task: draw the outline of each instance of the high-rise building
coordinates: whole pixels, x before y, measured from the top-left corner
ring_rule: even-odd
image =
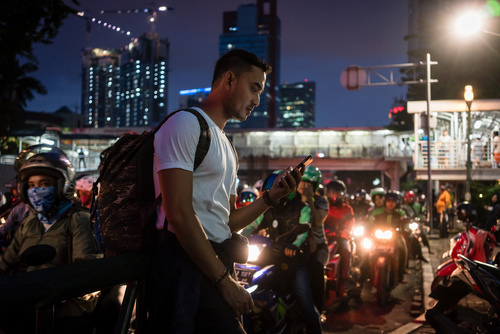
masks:
[[[279,100],[278,86],[280,81],[280,21],[277,15],[277,0],[257,0],[257,4],[240,5],[236,11],[223,12],[223,32],[220,36],[219,41],[219,57],[232,49],[237,48],[241,48],[254,53],[272,66],[273,70],[267,77],[265,90],[261,96],[260,105],[256,108],[245,122],[230,120],[226,125],[227,128],[272,128],[276,127],[276,113]]]
[[[85,49],[82,53],[82,103],[83,125],[86,127],[114,127],[113,121],[117,115],[119,108],[119,103],[120,85],[119,81],[120,75],[120,50],[105,50],[96,48],[94,49]]]
[[[83,70],[82,83],[82,109],[85,127],[131,127],[156,125],[167,115],[168,105],[168,74],[169,44],[167,39],[159,39],[156,34],[149,33],[133,39],[129,44],[120,50],[85,49],[82,53],[82,66]]]
[[[279,107],[279,111],[277,119],[277,128],[311,128],[315,127],[315,82],[305,81],[303,82],[288,84],[284,84],[280,86],[280,94],[281,98]]]

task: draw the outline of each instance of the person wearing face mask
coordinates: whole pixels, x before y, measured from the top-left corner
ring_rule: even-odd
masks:
[[[95,239],[90,228],[88,211],[72,204],[75,186],[75,170],[66,155],[56,147],[50,151],[44,150],[36,154],[28,149],[22,152],[18,158],[25,160],[18,173],[20,198],[31,207],[32,212],[21,224],[12,242],[0,257],[0,274],[9,274],[55,267],[98,258],[99,256]],[[69,332],[76,333],[91,333],[92,329],[91,314],[99,293],[93,293],[81,298],[74,298],[54,305],[55,333]],[[56,253],[52,260],[39,265],[21,263],[21,256],[29,248],[36,245],[49,245],[56,249]],[[32,315],[27,312],[19,316],[23,317],[22,321],[14,321],[15,326],[14,330],[6,328],[11,321],[0,321],[0,325],[6,333],[14,333],[34,332]],[[20,329],[20,324],[26,328]]]

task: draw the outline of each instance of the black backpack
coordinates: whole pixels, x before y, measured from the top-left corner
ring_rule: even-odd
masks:
[[[155,236],[156,208],[161,202],[161,196],[155,197],[153,173],[154,138],[156,133],[164,123],[174,114],[181,111],[190,112],[196,116],[200,125],[200,136],[195,155],[194,170],[196,170],[205,157],[209,149],[211,136],[207,122],[201,114],[195,109],[181,109],[170,114],[152,131],[141,134],[134,134],[126,133],[114,144],[102,152],[100,157],[99,176],[93,187],[93,198],[91,212],[95,222],[95,233],[99,246],[106,256],[111,256],[141,250],[152,250],[156,240]]]

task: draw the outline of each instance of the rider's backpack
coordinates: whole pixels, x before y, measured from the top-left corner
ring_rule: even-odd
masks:
[[[210,131],[207,123],[203,116],[195,109],[182,109],[169,114],[153,131],[137,134],[126,133],[114,144],[101,153],[101,161],[99,167],[99,176],[93,187],[93,202],[91,211],[95,221],[95,231],[99,246],[106,256],[111,256],[139,250],[152,250],[156,240],[155,236],[156,208],[161,202],[161,196],[155,197],[153,174],[154,137],[156,133],[164,123],[174,114],[181,111],[190,112],[196,116],[200,125],[200,136],[195,155],[194,170],[200,165],[209,150],[210,142]]]

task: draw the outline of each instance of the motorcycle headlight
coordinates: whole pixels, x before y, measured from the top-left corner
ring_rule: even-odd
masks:
[[[249,253],[248,257],[247,262],[256,261],[258,258],[260,254],[260,248],[256,245],[249,245]]]
[[[362,244],[365,249],[370,249],[372,246],[372,240],[368,238],[364,238],[362,241]]]
[[[356,237],[360,237],[364,235],[364,227],[362,226],[356,226],[353,230],[353,235]]]
[[[383,230],[379,230],[381,229],[375,231],[375,237],[378,239],[385,239],[387,240],[392,238],[392,234],[393,234],[391,230],[381,231]]]
[[[418,223],[414,222],[413,222],[409,224],[410,229],[413,231],[415,231],[418,227]]]

